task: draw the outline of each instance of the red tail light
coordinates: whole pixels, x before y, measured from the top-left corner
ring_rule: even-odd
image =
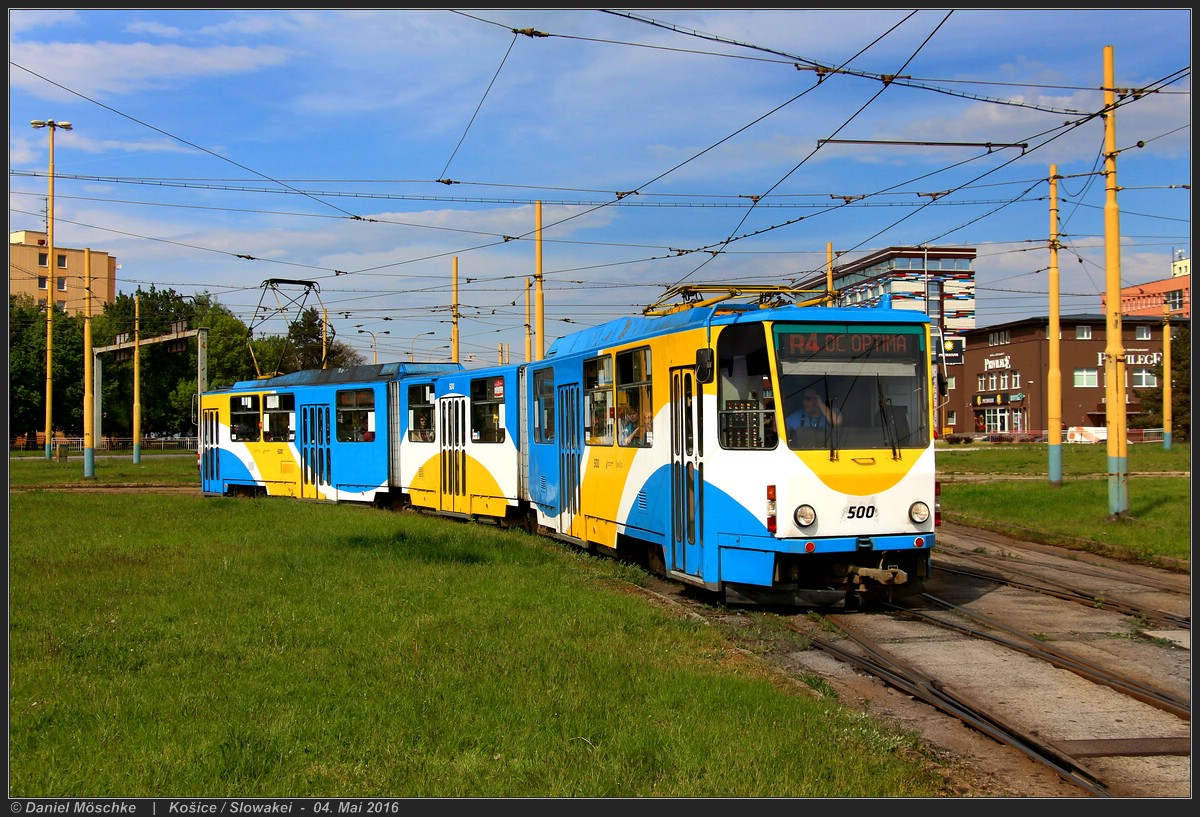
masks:
[[[769,532],[774,534],[777,530],[776,507],[776,485],[768,485],[766,489],[767,499],[767,514],[766,525]]]

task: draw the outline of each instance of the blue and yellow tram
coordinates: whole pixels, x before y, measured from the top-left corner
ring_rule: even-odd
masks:
[[[393,364],[327,373],[301,373],[208,393],[202,398],[202,486],[209,495],[249,490],[291,497],[411,506],[446,515],[518,524],[585,548],[636,560],[663,576],[720,593],[730,600],[828,607],[854,606],[869,597],[918,591],[928,573],[938,519],[933,447],[935,399],[928,318],[911,310],[717,304],[652,316],[623,318],[558,339],[543,360],[471,370]],[[281,445],[266,434],[294,421],[294,438]],[[363,422],[376,435],[372,442],[354,437]],[[290,422],[268,413],[295,411]]]

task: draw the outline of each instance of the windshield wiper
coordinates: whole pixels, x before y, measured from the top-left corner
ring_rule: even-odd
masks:
[[[835,461],[839,460],[837,438],[839,425],[832,420],[835,417],[833,403],[829,390],[828,373],[822,375],[824,393],[827,397],[827,411],[829,415],[826,425],[826,432],[828,436],[829,454],[830,461]]]
[[[881,380],[877,375],[876,380],[879,404],[885,439],[892,449],[892,457],[897,460],[901,458],[898,445],[899,434],[895,424],[895,418],[890,399],[886,397]]]

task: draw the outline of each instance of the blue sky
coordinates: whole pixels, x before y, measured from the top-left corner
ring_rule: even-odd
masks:
[[[1106,286],[1103,91],[1105,46],[1112,46],[1116,87],[1151,93],[1124,96],[1115,116],[1123,285],[1168,278],[1174,254],[1190,255],[1190,10],[404,10],[9,10],[10,230],[44,229],[49,144],[30,119],[71,121],[55,138],[55,243],[106,251],[120,260],[119,287],[210,293],[250,324],[278,301],[262,284],[269,279],[310,280],[320,287],[305,303],[326,310],[337,337],[371,356],[374,331],[380,360],[443,357],[449,352],[453,265],[458,262],[461,355],[491,362],[505,343],[513,360],[524,359],[526,281],[537,272],[535,201],[541,204],[546,343],[574,328],[640,312],[672,285],[684,283],[789,283],[823,269],[829,244],[842,261],[895,245],[976,246],[978,326],[1048,313],[1049,166],[1058,167],[1062,312],[1098,312]],[[283,319],[258,323],[259,335],[285,332]]]

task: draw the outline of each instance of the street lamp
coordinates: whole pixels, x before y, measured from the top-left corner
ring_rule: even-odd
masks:
[[[419,334],[413,337],[410,346],[410,362],[414,362],[415,344],[418,338],[427,335],[432,335],[436,333],[431,330]]]
[[[53,444],[53,413],[52,408],[53,386],[53,371],[52,367],[53,351],[53,323],[56,262],[54,244],[54,138],[56,129],[72,130],[71,123],[52,120],[32,120],[31,124],[34,129],[49,128],[49,167],[48,182],[49,188],[47,230],[48,255],[47,305],[46,309],[47,321],[46,362],[45,455],[47,459],[51,459]]]
[[[372,337],[373,357],[373,363],[378,364],[377,353],[377,334],[390,334],[390,330],[384,330],[378,333],[361,328],[362,325],[357,325],[358,333],[363,334],[368,334]]]

